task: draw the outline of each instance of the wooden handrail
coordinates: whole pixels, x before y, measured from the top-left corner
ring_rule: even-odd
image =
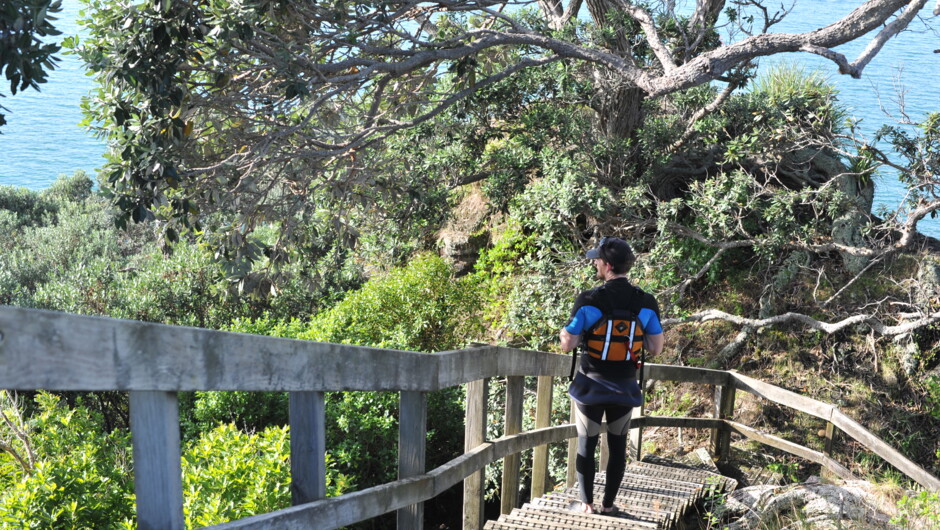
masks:
[[[402,527],[420,527],[421,503],[479,472],[494,460],[576,436],[574,425],[547,427],[552,377],[567,376],[571,359],[564,355],[492,346],[483,346],[431,354],[295,340],[46,311],[0,306],[0,388],[27,390],[130,390],[136,468],[152,474],[136,480],[140,528],[182,528],[182,497],[178,484],[179,441],[175,391],[197,390],[291,391],[292,462],[294,507],[218,526],[222,528],[259,528],[267,524],[282,528],[339,527],[397,510]],[[633,429],[655,426],[713,429],[717,456],[724,455],[731,431],[813,461],[846,478],[852,474],[828,454],[815,451],[733,421],[734,393],[739,390],[827,421],[827,433],[837,428],[926,488],[940,491],[940,481],[833,406],[731,371],[649,364],[645,367],[648,379],[713,385],[720,390],[715,418],[670,418],[644,416],[634,419]],[[324,391],[401,391],[402,415],[400,442],[402,446],[399,481],[325,500],[324,429],[323,395]],[[430,472],[424,472],[424,393],[467,383],[485,390],[487,378],[511,376],[514,395],[518,392],[519,376],[540,376],[538,429],[513,435],[519,420],[514,417],[505,437],[490,442],[479,436],[480,424],[485,423],[485,391],[475,391],[474,403],[481,403],[465,454]],[[545,488],[546,450],[536,450],[533,491]],[[464,520],[468,527],[477,528],[483,523],[478,513]],[[516,395],[513,407],[522,406]]]
[[[571,364],[569,356],[492,346],[478,347],[432,354],[271,337],[5,306],[0,306],[0,333],[5,337],[0,344],[0,388],[102,391],[106,390],[179,391],[209,390],[272,391],[434,391],[496,376],[558,376],[567,374]]]
[[[472,450],[426,474],[307,504],[209,527],[214,530],[253,529],[279,528],[283,529],[336,528],[372,518],[437,496],[489,464],[513,454],[539,446],[562,441],[577,435],[575,426],[569,424],[509,435],[481,444]]]

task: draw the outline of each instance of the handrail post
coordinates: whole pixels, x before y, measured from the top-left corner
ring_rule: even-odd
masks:
[[[548,489],[548,445],[543,445],[533,448],[533,463],[531,489],[531,498],[542,496]],[[553,387],[553,376],[539,376],[537,386],[536,429],[548,427],[551,421],[551,414]]]
[[[836,433],[834,424],[827,420],[825,434],[825,447],[824,451],[827,456],[832,456],[834,442],[836,437]]]
[[[423,474],[426,470],[427,407],[427,398],[426,393],[417,391],[400,391],[399,420],[399,469],[398,478],[402,479]],[[402,530],[414,529],[419,530],[423,527],[423,503],[419,503],[397,510],[397,529]]]
[[[733,418],[736,390],[734,377],[729,373],[724,385],[716,385],[715,390],[715,418],[725,420]],[[726,424],[718,428],[712,430],[712,450],[713,456],[719,461],[724,461],[728,459],[730,452],[730,430]]]
[[[644,413],[644,405],[641,404],[639,407],[634,407],[631,411],[631,425],[629,430],[630,444],[632,445],[635,452],[634,457],[636,461],[640,461],[642,457],[642,429]],[[644,396],[644,403],[645,401],[645,394]]]
[[[289,405],[291,472],[291,499],[294,506],[326,498],[325,431],[325,400],[323,391],[289,392]]]
[[[576,467],[577,457],[577,437],[568,439],[568,453],[567,464],[566,485],[567,489],[576,486],[577,482],[577,471]],[[576,415],[576,405],[574,401],[570,399],[570,408],[569,423],[576,424],[577,420]]]
[[[175,392],[151,391],[131,391],[129,395],[130,417],[132,431],[137,519],[138,528],[145,530],[185,530],[183,504],[179,420],[177,396]]]
[[[522,419],[524,388],[524,376],[508,376],[506,390],[505,419],[504,435],[512,435],[522,432]],[[518,506],[519,494],[520,456],[517,452],[505,457],[503,461],[503,472],[501,492],[501,513],[507,514]]]
[[[487,400],[488,394],[488,379],[482,379],[467,383],[466,390],[465,453],[484,443],[486,434]],[[464,530],[479,530],[483,528],[484,519],[483,515],[484,495],[484,470],[480,470],[466,478],[464,482],[464,499],[463,526]]]

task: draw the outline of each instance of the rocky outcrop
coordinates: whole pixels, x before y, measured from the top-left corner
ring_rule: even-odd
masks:
[[[462,275],[471,271],[482,249],[488,244],[490,236],[486,226],[489,219],[490,209],[488,202],[478,187],[470,187],[468,192],[453,211],[451,218],[445,226],[438,234],[437,238],[443,256],[453,261],[457,275]]]
[[[723,516],[735,515],[737,519],[721,528],[736,530],[743,530],[761,528],[769,521],[775,521],[782,517],[791,517],[801,523],[801,527],[842,529],[853,528],[894,528],[890,523],[892,508],[876,493],[873,485],[863,481],[852,481],[838,485],[822,483],[818,478],[813,477],[805,483],[783,486],[763,485],[744,488],[732,492],[724,501]]]

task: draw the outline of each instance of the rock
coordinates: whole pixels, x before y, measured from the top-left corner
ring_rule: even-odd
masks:
[[[932,308],[940,305],[940,264],[934,258],[926,257],[920,262],[917,274],[917,281],[918,288],[915,293],[915,302],[919,305]]]
[[[850,211],[837,218],[833,223],[831,233],[833,242],[847,246],[856,247],[865,247],[866,243],[862,234],[862,229],[869,221],[868,216],[858,211]],[[848,252],[840,251],[844,266],[851,273],[856,274],[862,271],[871,260],[867,257],[854,255]]]
[[[812,522],[812,528],[847,528],[846,521],[863,523],[865,528],[890,528],[890,516],[886,507],[876,493],[873,485],[863,481],[850,481],[840,485],[825,484],[817,478],[802,484],[786,486],[755,486],[731,492],[726,503],[728,513],[744,513],[742,517],[724,528],[739,530],[757,528],[764,522],[775,519],[789,511],[800,511],[796,516],[803,522]]]
[[[473,187],[454,210],[452,218],[437,235],[439,245],[443,256],[452,260],[455,264],[456,274],[460,275],[470,272],[478,257],[480,250],[486,246],[489,241],[489,232],[485,226],[489,218],[490,211],[488,202],[479,189]]]

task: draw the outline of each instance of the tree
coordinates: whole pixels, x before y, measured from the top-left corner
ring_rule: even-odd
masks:
[[[3,3],[0,9],[0,70],[5,70],[6,79],[10,82],[10,92],[14,95],[19,91],[29,88],[39,90],[39,84],[46,82],[47,70],[53,70],[57,59],[53,56],[61,49],[57,44],[43,44],[38,37],[59,35],[60,33],[51,22],[57,19],[51,14],[61,11],[61,0],[11,0]],[[4,115],[0,112],[0,127],[6,123]],[[0,111],[7,109],[0,105]]]
[[[719,80],[729,82],[713,101],[686,118],[688,131],[695,120],[719,107],[732,91],[745,83],[756,58],[798,50],[830,58],[844,74],[860,77],[866,65],[893,36],[907,27],[927,1],[879,0],[866,2],[834,24],[801,35],[768,32],[787,12],[772,12],[761,2],[697,1],[690,14],[677,11],[674,3],[601,0],[561,2],[544,0],[536,10],[514,1],[372,2],[278,2],[205,4],[183,0],[136,6],[128,2],[89,1],[95,13],[88,21],[94,36],[79,49],[103,84],[91,115],[102,123],[99,133],[111,140],[113,155],[105,177],[127,219],[142,220],[153,215],[177,221],[166,229],[172,240],[180,227],[193,227],[206,212],[222,207],[239,212],[222,247],[245,248],[245,235],[261,222],[284,221],[284,236],[294,235],[298,220],[333,197],[374,202],[376,192],[391,193],[396,200],[409,190],[386,170],[395,165],[372,150],[396,133],[426,123],[484,89],[526,71],[562,61],[592,86],[586,103],[594,109],[598,133],[625,142],[624,152],[599,175],[615,183],[638,180],[640,152],[637,135],[644,123],[645,103]],[[831,48],[864,37],[872,40],[861,56],[851,60]],[[718,41],[717,24],[721,12],[744,38],[725,44]]]
[[[449,190],[483,180],[502,196],[502,209],[518,208],[525,229],[540,232],[539,254],[559,248],[573,256],[598,233],[620,233],[638,241],[675,273],[657,287],[677,305],[690,285],[712,275],[736,248],[756,256],[769,281],[756,319],[711,312],[689,318],[730,320],[747,330],[796,319],[827,330],[820,320],[784,311],[775,294],[793,272],[834,254],[851,274],[819,304],[830,306],[862,276],[917,241],[916,222],[940,209],[940,200],[925,186],[908,213],[881,220],[871,217],[872,174],[883,162],[870,143],[856,142],[830,91],[817,80],[780,77],[762,86],[754,71],[758,58],[794,50],[828,57],[843,74],[859,77],[876,53],[915,18],[927,1],[871,0],[835,23],[801,35],[769,32],[788,12],[771,10],[762,2],[699,1],[684,14],[673,2],[540,2],[538,9],[514,2],[321,2],[201,3],[178,1],[144,6],[90,0],[92,37],[79,49],[103,85],[88,107],[113,149],[104,178],[126,222],[160,218],[169,241],[187,228],[202,233],[226,259],[287,261],[289,245],[303,243],[317,225],[340,246],[351,246],[369,228],[393,239],[406,231],[383,227],[389,217],[420,218],[426,234],[440,224]],[[830,313],[840,328],[873,320],[872,312],[855,309]],[[900,327],[874,325],[891,335],[937,320],[936,311],[920,304],[924,318]],[[864,37],[870,45],[853,61],[832,48]],[[264,246],[250,235],[257,226],[276,224],[279,240]],[[557,117],[550,128],[535,118],[535,108]],[[719,23],[737,32],[727,43],[719,40]],[[463,163],[445,167],[457,148]]]

